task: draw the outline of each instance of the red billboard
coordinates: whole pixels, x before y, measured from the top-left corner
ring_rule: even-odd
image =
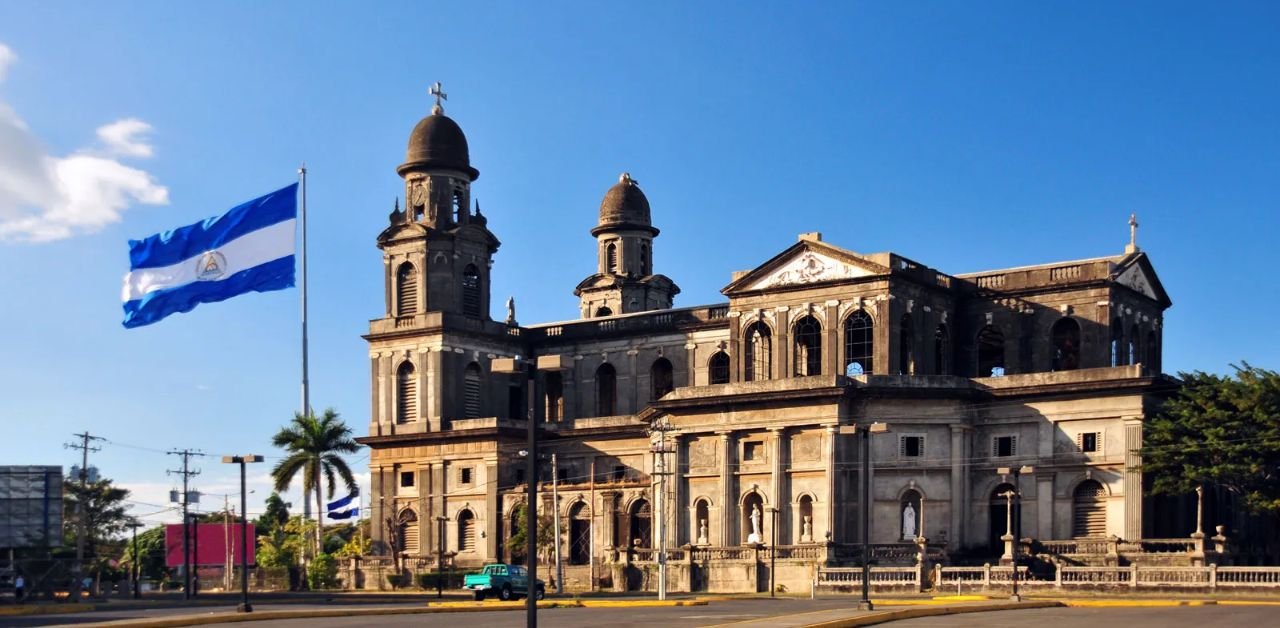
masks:
[[[225,524],[219,523],[202,523],[189,526],[188,541],[192,565],[200,566],[225,566],[228,562],[228,546],[232,552],[230,558],[233,565],[241,565],[241,550],[242,528],[246,524],[236,523]],[[169,568],[183,566],[183,526],[179,524],[169,524],[165,530],[166,564]],[[255,528],[251,522],[248,526],[248,561],[251,566],[255,563]]]

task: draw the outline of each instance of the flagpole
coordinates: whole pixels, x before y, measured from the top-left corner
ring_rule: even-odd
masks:
[[[300,210],[301,254],[301,393],[301,412],[304,417],[311,415],[311,409],[309,397],[308,336],[308,329],[307,316],[308,312],[307,273],[307,232],[306,209],[306,168],[304,162],[298,170],[301,197]],[[310,517],[310,503],[305,494],[303,498],[304,508],[304,520]]]

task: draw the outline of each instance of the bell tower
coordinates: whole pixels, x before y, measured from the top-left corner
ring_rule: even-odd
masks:
[[[445,312],[485,320],[489,319],[490,297],[490,271],[493,255],[501,243],[487,228],[487,221],[471,195],[471,186],[480,173],[470,165],[467,140],[458,124],[444,114],[443,101],[448,98],[437,82],[429,91],[436,100],[430,115],[422,119],[411,132],[405,162],[396,169],[404,181],[404,207],[397,202],[389,218],[391,225],[378,237],[378,247],[384,251],[387,316],[411,324],[414,317],[429,311]]]
[[[616,184],[608,190],[601,204],[598,224],[590,231],[597,240],[597,272],[580,283],[574,291],[579,298],[582,317],[588,318],[671,308],[674,297],[680,290],[667,276],[653,273],[653,241],[660,231],[651,224],[649,202],[636,181],[627,173],[623,173]]]

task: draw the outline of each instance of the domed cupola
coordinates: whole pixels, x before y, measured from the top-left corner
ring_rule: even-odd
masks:
[[[403,176],[408,171],[418,169],[450,169],[465,173],[474,181],[480,173],[470,165],[467,139],[460,127],[456,122],[444,114],[442,106],[437,103],[429,116],[423,118],[414,128],[410,135],[405,162],[397,168],[397,173]]]
[[[599,212],[599,223],[591,232],[594,237],[606,231],[621,229],[637,229],[651,232],[655,237],[660,231],[652,226],[649,201],[635,180],[627,173],[622,173],[618,183],[609,188],[601,204]]]

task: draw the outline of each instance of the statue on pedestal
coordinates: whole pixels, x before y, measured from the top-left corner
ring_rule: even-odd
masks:
[[[750,516],[751,528],[751,532],[748,537],[747,542],[749,544],[763,543],[760,525],[761,521],[761,513],[759,505],[754,505]]]
[[[701,519],[700,522],[698,537],[697,542],[700,545],[709,545],[708,536],[708,528],[706,519]]]
[[[907,503],[902,513],[902,539],[914,540],[917,534],[917,527],[916,512],[912,504]]]
[[[812,542],[812,531],[811,516],[805,515],[803,519],[801,537],[801,542]]]

